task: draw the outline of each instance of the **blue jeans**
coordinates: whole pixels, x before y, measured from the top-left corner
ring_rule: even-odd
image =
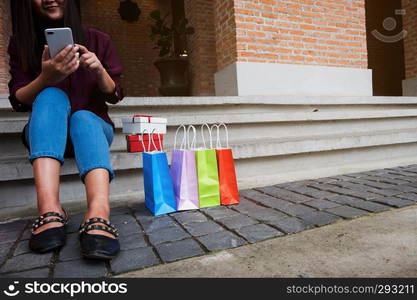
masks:
[[[110,159],[110,148],[113,138],[113,126],[90,111],[84,110],[77,111],[71,114],[71,106],[67,94],[60,89],[51,87],[43,90],[36,98],[32,106],[32,112],[28,124],[25,128],[25,137],[30,152],[29,159],[32,163],[35,159],[42,157],[47,157],[57,159],[62,165],[64,162],[64,154],[68,146],[67,140],[72,144],[77,165],[82,182],[88,172],[94,169],[103,168],[109,170],[110,182],[114,177],[114,172],[111,166]]]

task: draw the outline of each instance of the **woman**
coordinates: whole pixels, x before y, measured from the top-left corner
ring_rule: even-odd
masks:
[[[64,157],[75,156],[81,179],[86,189],[88,209],[83,223],[80,227],[80,244],[83,257],[102,259],[111,259],[117,254],[120,248],[117,231],[109,221],[109,182],[115,177],[110,162],[110,147],[113,137],[114,126],[107,113],[108,109],[105,102],[116,103],[123,98],[120,80],[122,68],[109,36],[95,29],[82,27],[75,0],[14,0],[16,9],[14,34],[9,45],[11,79],[9,83],[11,105],[17,111],[31,111],[31,115],[22,135],[23,141],[30,153],[29,158],[32,164],[36,187],[39,218],[34,221],[29,246],[33,251],[42,253],[53,250],[64,245],[66,237],[65,225],[69,219],[59,200],[59,180],[60,168],[64,161]],[[45,44],[44,28],[71,27],[76,45],[66,47],[54,57],[50,57],[48,48]]]

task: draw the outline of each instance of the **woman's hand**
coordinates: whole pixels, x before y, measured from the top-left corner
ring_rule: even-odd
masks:
[[[105,70],[99,59],[97,57],[95,53],[89,51],[85,46],[81,45],[76,45],[79,47],[81,55],[80,59],[80,63],[82,67],[97,74],[97,75],[101,75]]]
[[[57,84],[63,80],[68,76],[73,73],[77,70],[80,64],[79,54],[78,52],[79,48],[76,44],[76,46],[69,45],[62,50],[54,57],[50,58],[48,46],[45,46],[42,57],[42,71],[40,77],[44,83],[48,86]]]
[[[97,82],[100,90],[104,93],[110,94],[115,92],[115,84],[113,80],[105,69],[100,61],[97,57],[95,53],[89,51],[85,46],[76,44],[78,45],[81,54],[80,61],[81,66],[90,71],[95,73],[97,76]]]

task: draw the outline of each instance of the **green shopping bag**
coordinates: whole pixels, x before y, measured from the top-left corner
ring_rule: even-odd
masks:
[[[201,126],[201,131],[204,148],[202,149],[196,149],[196,158],[197,178],[198,182],[199,202],[199,206],[200,208],[216,206],[220,205],[220,197],[219,182],[217,162],[216,151],[213,147],[212,142],[212,138],[211,131],[210,127],[206,124]],[[210,140],[210,148],[207,148],[206,146],[203,129],[206,126],[208,129]]]

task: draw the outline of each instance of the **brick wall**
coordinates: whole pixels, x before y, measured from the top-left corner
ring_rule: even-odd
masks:
[[[149,30],[148,26],[150,22],[149,13],[155,9],[160,9],[165,12],[169,7],[169,1],[163,0],[144,0],[140,1],[136,0],[141,10],[141,14],[138,22],[134,23],[129,23],[122,20],[117,11],[119,5],[119,1],[113,0],[81,0],[81,7],[83,22],[107,33],[111,36],[122,62],[124,69],[122,81],[126,96],[155,96],[159,95],[158,90],[160,83],[159,73],[153,64],[158,57],[158,51],[153,49],[154,46],[149,37]]]
[[[217,27],[218,32],[226,31],[222,36],[229,37],[224,41],[218,41],[218,48],[226,48],[230,50],[220,52],[225,53],[220,58],[219,68],[233,62],[233,58],[228,56],[237,51],[237,61],[248,62],[282,63],[312,65],[333,66],[361,68],[367,68],[366,31],[366,25],[364,0],[226,0],[217,5],[220,23]],[[236,41],[235,47],[230,47],[234,40],[227,31],[233,30],[235,25]],[[231,20],[234,13],[235,24]]]
[[[9,42],[9,38],[11,33],[11,22],[9,2],[8,0],[0,0],[0,17],[1,15],[0,24],[0,94],[8,94],[8,89],[7,84],[9,80],[9,71],[8,62],[7,47]]]
[[[237,32],[235,18],[235,4],[236,0],[215,0],[214,12],[215,14],[215,27],[216,45],[217,65],[217,69],[220,70],[237,60],[237,47],[236,34]],[[252,2],[251,0],[246,2]]]
[[[406,72],[406,79],[413,78],[417,77],[417,0],[403,0],[403,8],[407,12],[403,18],[403,27],[408,33],[404,41],[405,62]]]
[[[214,74],[216,71],[216,64],[217,60],[216,53],[216,46],[214,14],[214,2],[205,0],[185,0],[184,2],[185,14],[190,23],[190,25],[194,27],[195,33],[187,37],[187,44],[190,66],[190,76],[192,83],[191,94],[199,96],[206,95],[214,95]]]

